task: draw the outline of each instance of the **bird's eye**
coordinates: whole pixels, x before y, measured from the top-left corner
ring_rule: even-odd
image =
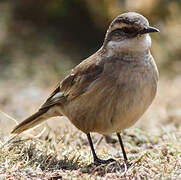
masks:
[[[118,29],[114,30],[111,34],[114,34],[114,36],[120,36],[121,34],[122,33],[120,29]]]
[[[114,35],[116,36],[120,36],[120,32],[115,32]]]
[[[136,29],[132,27],[128,28],[129,27],[123,27],[122,30],[125,34],[126,33],[131,34],[136,32]]]

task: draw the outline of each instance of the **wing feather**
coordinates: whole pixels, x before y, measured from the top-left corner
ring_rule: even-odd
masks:
[[[104,66],[100,64],[96,65],[95,63],[87,63],[84,61],[83,67],[82,64],[80,64],[74,69],[70,75],[69,75],[63,80],[59,83],[58,84],[53,92],[46,101],[41,107],[40,109],[42,109],[53,106],[58,104],[62,104],[66,102],[70,101],[84,93],[92,82],[93,82],[100,76],[103,71],[103,68]]]

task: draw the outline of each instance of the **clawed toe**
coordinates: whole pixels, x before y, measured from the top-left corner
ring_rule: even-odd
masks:
[[[112,162],[113,162],[117,161],[113,159],[112,158],[107,160],[98,159],[98,158],[94,160],[94,164],[98,165],[103,164],[108,164]]]

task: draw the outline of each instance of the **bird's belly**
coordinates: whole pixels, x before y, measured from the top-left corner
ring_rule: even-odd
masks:
[[[125,100],[125,103],[119,102],[117,106],[116,111],[112,120],[114,128],[114,131],[119,132],[122,130],[131,126],[140,118],[147,109],[151,103],[154,97],[154,96],[151,97],[152,92],[150,91],[145,94],[141,94],[141,92],[136,93],[135,95],[130,95],[128,100]]]
[[[110,120],[114,110],[113,107],[112,103],[107,101],[106,99],[107,94],[103,93],[99,92],[91,94],[85,95],[73,101],[65,107],[61,109],[63,109],[63,114],[68,117],[71,122],[79,129],[85,133],[94,132],[102,133],[107,132],[112,132],[112,125]]]
[[[151,103],[155,96],[157,84],[156,80],[152,80],[143,79],[141,83],[136,83],[128,82],[131,84],[126,83],[122,83],[125,85],[115,86],[107,86],[95,89],[95,91],[86,93],[80,97],[76,99],[63,108],[62,107],[63,112],[76,127],[82,131],[86,133],[93,132],[97,132],[103,134],[107,133],[118,132],[133,125],[140,117],[144,113]]]
[[[155,81],[150,80],[150,81],[145,80],[142,85],[135,86],[133,89],[127,89],[127,93],[120,92],[124,94],[124,96],[120,96],[119,100],[117,102],[114,115],[112,119],[114,132],[120,132],[120,131],[133,125],[144,113],[148,108],[152,102],[155,96],[157,88],[157,82]]]

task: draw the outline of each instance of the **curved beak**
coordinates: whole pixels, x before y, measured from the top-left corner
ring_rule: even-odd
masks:
[[[140,31],[139,34],[143,34],[156,32],[160,32],[159,29],[158,29],[154,27],[148,26],[150,27],[147,27]]]

